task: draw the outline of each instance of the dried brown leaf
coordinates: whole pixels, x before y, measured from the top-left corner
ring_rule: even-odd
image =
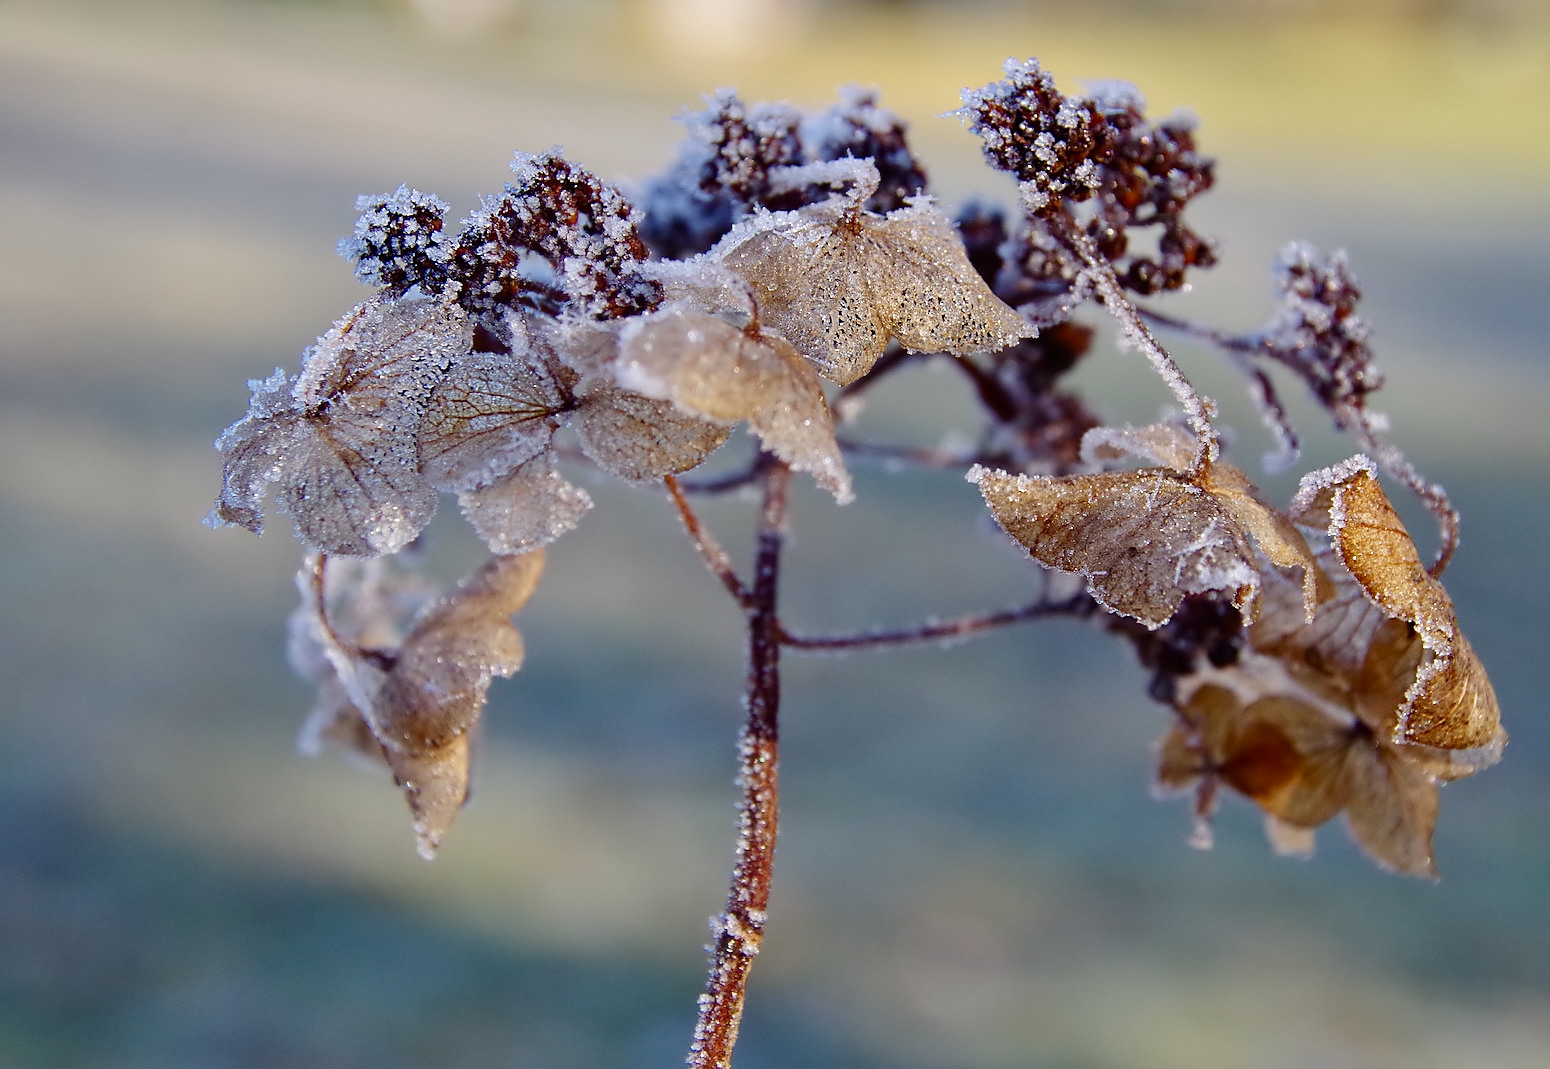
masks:
[[[912,351],[964,354],[1001,349],[1032,333],[1026,323],[992,293],[970,264],[952,222],[934,205],[923,201],[881,216],[859,210],[842,200],[767,220],[768,228],[749,236],[737,230],[724,243],[723,263],[747,282],[757,301],[760,319],[783,335],[827,377],[841,385],[851,383],[868,372],[893,338]]]
[[[289,382],[281,371],[263,382],[254,381],[250,414],[227,430],[216,444],[226,457],[223,489],[209,520],[215,525],[234,524],[261,531],[261,500],[270,483],[276,484],[276,506],[293,517],[298,537],[313,549],[335,555],[367,557],[394,552],[413,539],[436,511],[436,494],[420,473],[416,435],[427,397],[450,362],[470,348],[471,328],[464,313],[454,305],[422,299],[395,301],[372,297],[343,318],[308,352],[301,375]]]
[[[709,314],[679,307],[629,321],[621,340],[618,374],[622,384],[643,394],[672,401],[687,412],[725,424],[747,419],[765,447],[798,471],[808,472],[843,504],[853,498],[850,479],[834,436],[832,418],[816,372],[785,339],[776,334],[745,331]]]
[[[1053,568],[1083,575],[1092,594],[1104,607],[1155,628],[1166,622],[1186,595],[1215,590],[1228,592],[1240,608],[1252,602],[1260,584],[1253,548],[1229,510],[1185,475],[1165,467],[1059,478],[1010,474],[975,466],[966,477],[978,485],[999,524],[1037,559]]]

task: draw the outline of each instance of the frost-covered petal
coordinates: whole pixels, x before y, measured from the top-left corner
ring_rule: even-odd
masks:
[[[815,371],[785,339],[771,333],[751,334],[711,315],[678,307],[632,321],[623,334],[617,373],[620,383],[647,396],[670,400],[687,412],[725,423],[747,420],[766,448],[798,471],[806,471],[843,503],[853,498],[849,476],[834,437],[832,418]]]
[[[457,306],[428,300],[391,301],[375,298],[359,305],[308,351],[301,375],[287,383],[279,373],[255,385],[249,416],[228,430],[216,444],[227,455],[224,486],[211,519],[260,530],[260,500],[267,484],[276,483],[276,506],[294,519],[298,536],[313,549],[335,555],[368,556],[395,551],[413,539],[436,511],[436,494],[420,475],[416,434],[426,399],[452,359],[469,348],[472,330]]]
[[[560,382],[546,353],[537,350],[525,332],[517,332],[511,353],[470,352],[455,362],[430,397],[420,431],[421,469],[435,488],[460,492],[486,485],[549,449],[561,413],[572,404],[568,389]]]
[[[459,492],[458,498],[463,514],[493,553],[508,555],[520,554],[548,544],[576,526],[581,516],[592,507],[592,500],[586,492],[565,480],[554,468],[551,455],[541,455],[526,462],[487,485]]]
[[[868,372],[892,338],[914,351],[965,354],[1002,348],[1031,333],[1029,326],[991,292],[969,262],[952,222],[932,204],[920,202],[883,216],[828,205],[782,217],[767,217],[749,231],[735,229],[718,249],[725,265],[748,283],[758,302],[760,319],[790,340],[828,378],[846,385]]]
[[[1044,565],[1085,576],[1089,590],[1104,607],[1155,628],[1166,622],[1186,595],[1213,590],[1226,591],[1240,608],[1252,602],[1260,584],[1253,549],[1233,518],[1212,496],[1176,471],[1156,468],[1061,478],[1013,475],[976,466],[966,476],[978,485],[999,524]]]
[[[631,481],[654,480],[694,468],[725,441],[730,432],[726,426],[682,413],[672,402],[648,397],[622,389],[600,378],[584,386],[582,400],[571,420],[584,452],[607,472]]]

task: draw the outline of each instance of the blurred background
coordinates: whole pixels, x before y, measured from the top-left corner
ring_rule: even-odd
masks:
[[[245,381],[285,365],[364,293],[332,248],[354,223],[353,198],[410,183],[467,210],[504,181],[510,152],[556,145],[611,180],[639,180],[669,164],[681,132],[670,119],[718,86],[820,107],[847,81],[871,85],[903,116],[944,200],[1014,197],[948,112],[960,88],[994,80],[1005,57],[1037,55],[1069,89],[1092,77],[1135,81],[1158,114],[1188,105],[1220,164],[1218,188],[1190,211],[1225,254],[1172,309],[1245,330],[1270,315],[1269,263],[1289,238],[1349,250],[1390,385],[1378,397],[1402,446],[1464,509],[1464,547],[1447,577],[1462,621],[1494,679],[1513,740],[1500,767],[1444,789],[1436,885],[1380,873],[1331,825],[1311,862],[1273,858],[1247,805],[1225,805],[1213,853],[1188,850],[1185,804],[1149,798],[1151,746],[1166,724],[1127,648],[1071,623],[1027,626],[956,648],[787,660],[782,843],[768,939],[753,981],[738,1067],[1550,1067],[1550,726],[1546,725],[1550,406],[1550,33],[1537,0],[834,4],[795,0],[0,0],[0,1012],[0,1067],[636,1067],[680,1064],[730,861],[742,655],[737,614],[700,566],[659,493],[597,483],[598,509],[552,551],[546,582],[521,618],[529,664],[493,693],[475,799],[434,864],[415,857],[404,803],[384,777],[294,752],[294,733],[312,697],[284,664],[284,626],[300,551],[281,522],[263,539],[199,526],[221,476],[211,440],[246,409]],[[890,624],[1020,601],[1035,581],[959,479],[860,469],[857,503],[842,510],[802,485],[785,588],[791,626],[807,630]],[[875,391],[861,430],[933,444],[969,424],[959,378],[923,373]],[[1112,420],[1149,420],[1167,398],[1136,356],[1105,344],[1079,373],[1089,400]],[[1178,354],[1240,432],[1232,455],[1251,470],[1268,445],[1236,382],[1211,354],[1181,344]],[[459,522],[434,526],[431,567],[450,581],[478,555]],[[1349,454],[1310,405],[1297,404],[1310,469]],[[746,500],[706,508],[729,547],[746,551]],[[1264,482],[1283,502],[1296,474]]]

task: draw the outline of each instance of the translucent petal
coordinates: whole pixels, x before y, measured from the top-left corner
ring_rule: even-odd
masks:
[[[593,506],[590,496],[561,477],[554,468],[551,455],[543,455],[530,460],[485,486],[460,492],[458,498],[464,515],[494,553],[506,555],[519,554],[546,545],[574,527],[585,512]]]
[[[471,352],[455,362],[429,399],[420,433],[421,468],[433,486],[440,490],[463,491],[486,485],[549,449],[561,413],[574,402],[554,371],[550,357],[530,344],[530,335],[517,334],[510,354]]]
[[[669,401],[651,398],[622,389],[600,377],[582,388],[583,396],[571,422],[587,455],[606,471],[630,481],[654,480],[694,468],[727,439],[729,427],[685,414]]]
[[[746,237],[737,230],[724,243],[723,262],[748,283],[757,300],[760,320],[787,338],[831,380],[846,385],[868,372],[892,338],[914,351],[968,353],[1001,349],[1032,332],[1025,322],[993,294],[971,266],[954,226],[936,206],[920,201],[883,217],[830,203],[778,219],[767,229]]]
[[[335,555],[368,556],[395,551],[413,539],[435,513],[436,495],[420,474],[416,435],[429,393],[454,357],[468,351],[472,333],[464,314],[454,305],[422,300],[391,302],[373,298],[346,315],[308,354],[300,377],[287,384],[280,373],[255,385],[250,414],[223,435],[216,445],[226,454],[225,481],[212,520],[261,530],[260,499],[269,482],[276,483],[276,506],[294,518],[298,536],[313,549]]]
[[[711,315],[679,307],[633,321],[623,334],[618,369],[620,383],[648,396],[671,400],[687,412],[725,423],[748,420],[765,447],[797,470],[810,473],[842,503],[853,498],[849,476],[834,437],[832,418],[816,373],[786,340],[774,334],[751,334]]]

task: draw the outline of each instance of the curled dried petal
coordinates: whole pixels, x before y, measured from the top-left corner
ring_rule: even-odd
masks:
[[[1360,455],[1350,461],[1311,474],[1304,479],[1294,505],[1307,523],[1327,519],[1330,539],[1343,564],[1363,592],[1385,616],[1411,624],[1424,651],[1396,718],[1395,741],[1443,751],[1456,774],[1494,762],[1506,741],[1494,692],[1473,650],[1458,629],[1454,607],[1441,583],[1427,572],[1407,531],[1378,483],[1372,463]]]
[[[454,593],[423,611],[395,656],[367,715],[371,727],[412,809],[420,852],[429,858],[467,798],[469,777],[469,737],[477,725],[492,677],[508,677],[519,669],[523,655],[522,639],[508,618],[530,599],[545,563],[541,550],[517,556],[496,557],[468,578]]]

